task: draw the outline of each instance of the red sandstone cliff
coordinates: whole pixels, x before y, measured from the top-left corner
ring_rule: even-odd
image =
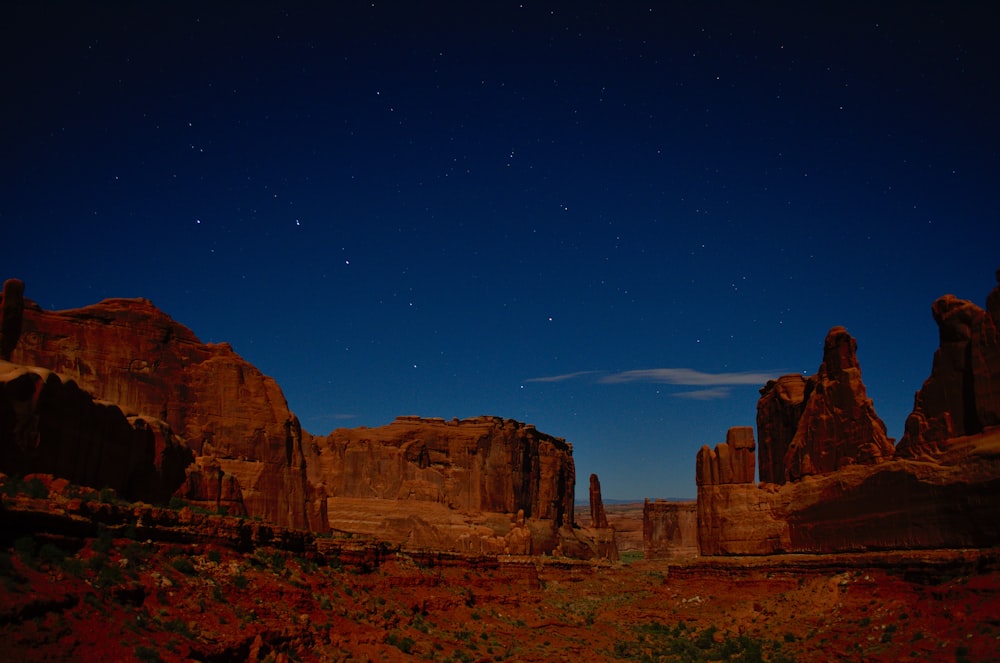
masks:
[[[1000,285],[989,293],[986,311],[972,303],[947,294],[935,301],[930,310],[939,329],[939,347],[934,354],[931,373],[915,396],[914,409],[906,421],[904,435],[896,451],[903,457],[931,459],[946,449],[950,438],[977,434],[989,427],[1000,425],[1000,302]],[[1000,283],[1000,269],[996,277]]]
[[[864,389],[853,340],[841,327],[831,330],[824,347],[824,358],[817,375],[804,381],[798,376],[786,376],[763,387],[757,417],[760,440],[761,484],[726,480],[725,466],[734,467],[735,449],[731,444],[702,448],[697,457],[699,548],[703,554],[770,554],[780,552],[837,552],[873,549],[996,546],[1000,541],[1000,416],[1000,337],[997,332],[1000,315],[1000,288],[994,288],[987,301],[987,311],[948,295],[936,301],[932,311],[941,331],[941,346],[935,355],[932,373],[918,394],[898,449],[894,449]]]
[[[127,415],[163,421],[199,459],[181,493],[192,500],[228,506],[239,513],[241,500],[247,513],[281,526],[326,531],[325,498],[306,475],[310,445],[304,445],[302,431],[276,383],[236,354],[228,344],[204,344],[189,330],[143,299],[113,299],[79,309],[51,312],[29,303],[25,308],[19,342],[11,355],[12,361],[57,372],[97,398],[117,404]],[[54,456],[77,453],[69,449],[53,449]]]
[[[571,445],[519,422],[493,417],[453,420],[400,417],[389,425],[373,428],[337,429],[325,438],[317,438],[318,472],[329,495],[330,524],[336,529],[370,534],[415,547],[484,552],[527,554],[552,551],[561,546],[575,548],[571,556],[593,556],[577,549],[579,536],[572,534],[575,473]]]

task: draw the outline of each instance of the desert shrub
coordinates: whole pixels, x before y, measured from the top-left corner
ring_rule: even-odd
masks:
[[[194,564],[186,557],[178,556],[171,559],[170,564],[174,569],[186,575],[194,575],[196,571]]]
[[[407,636],[401,636],[394,632],[390,632],[386,638],[386,643],[391,646],[395,647],[405,654],[409,654],[416,643],[413,639]]]
[[[24,490],[31,498],[44,498],[49,496],[49,490],[39,478],[34,477],[24,482]]]
[[[37,551],[37,543],[32,536],[24,536],[15,540],[13,544],[13,550],[24,563],[28,563],[32,561]]]
[[[149,663],[161,663],[162,659],[156,649],[145,646],[139,646],[133,651],[137,659]]]
[[[104,504],[117,504],[119,500],[115,491],[109,487],[105,487],[100,490],[99,495],[99,501]]]
[[[50,564],[57,565],[62,565],[62,564],[66,558],[66,552],[54,544],[46,543],[41,546],[38,551],[38,555],[39,559]]]
[[[233,582],[235,586],[239,589],[244,589],[249,585],[249,581],[243,573],[239,573],[233,577]]]
[[[217,550],[211,550],[207,553],[207,557],[210,562],[217,563],[221,562],[221,553]]]
[[[111,533],[103,523],[98,525],[98,537],[91,544],[91,549],[99,553],[105,554],[110,551],[114,544],[113,538]]]

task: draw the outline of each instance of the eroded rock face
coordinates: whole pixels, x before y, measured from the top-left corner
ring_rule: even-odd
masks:
[[[604,529],[608,527],[608,521],[604,507],[599,478],[595,473],[590,475],[589,495],[591,522],[591,527]]]
[[[95,400],[91,394],[52,371],[0,361],[0,470],[8,474],[21,475],[40,473],[57,475],[76,483],[100,488],[109,487],[130,499],[152,502],[164,502],[185,479],[185,467],[193,461],[193,454],[182,442],[174,438],[169,428],[163,422],[146,417],[128,416],[116,405]]]
[[[0,360],[9,360],[21,334],[24,304],[24,283],[17,279],[9,279],[4,282],[2,298],[0,305]]]
[[[915,396],[913,410],[906,420],[904,435],[896,451],[904,457],[930,459],[944,452],[951,438],[979,433],[988,427],[1000,425],[1000,294],[1000,285],[989,294],[985,311],[971,302],[947,294],[932,304],[932,315],[939,328],[939,347],[935,352],[930,375]],[[996,276],[1000,282],[1000,270]]]
[[[797,430],[799,422],[805,409],[805,392],[807,381],[804,376],[797,374],[790,374],[768,382],[760,391],[761,395],[757,407],[757,428],[759,447],[759,480],[768,483],[785,483],[785,456]]]
[[[199,457],[215,458],[222,471],[238,483],[239,491],[230,484],[227,495],[241,495],[247,514],[282,526],[326,531],[325,494],[307,478],[307,457],[312,446],[303,444],[303,433],[276,383],[236,354],[228,344],[202,344],[190,330],[171,319],[145,299],[111,299],[85,308],[55,312],[45,311],[32,303],[25,306],[22,334],[12,359],[21,364],[44,367],[68,377],[98,398],[118,404],[127,414],[160,419]],[[189,497],[201,501],[217,501],[215,494],[199,495],[189,491]],[[212,482],[191,482],[188,486],[208,486]]]
[[[646,498],[643,513],[643,538],[644,558],[649,559],[671,559],[691,557],[698,555],[698,528],[697,503],[693,501],[680,502],[661,500],[650,501]]]
[[[825,339],[823,361],[817,374],[808,380],[804,392],[805,406],[794,436],[786,451],[784,461],[786,481],[794,481],[806,476],[829,473],[854,464],[874,464],[893,458],[895,449],[892,440],[887,437],[885,424],[876,414],[872,401],[867,396],[856,354],[856,342],[843,327],[833,327]]]
[[[714,450],[705,444],[698,452],[696,470],[696,482],[698,486],[753,483],[755,472],[755,445],[752,426],[731,427],[727,432],[727,442],[716,445]]]

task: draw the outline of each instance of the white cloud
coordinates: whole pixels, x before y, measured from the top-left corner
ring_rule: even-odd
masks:
[[[551,376],[531,378],[524,380],[524,382],[537,382],[550,383],[566,381],[592,374],[597,373],[597,371],[579,371],[573,373]]]
[[[636,382],[647,382],[694,386],[714,386],[757,385],[761,386],[769,380],[774,379],[780,375],[779,371],[769,372],[752,372],[708,373],[686,368],[658,368],[633,370],[608,375],[600,379],[601,383],[618,384]]]
[[[672,394],[677,397],[695,400],[716,400],[728,398],[732,390],[728,387],[715,387],[713,388],[691,391],[679,392]]]

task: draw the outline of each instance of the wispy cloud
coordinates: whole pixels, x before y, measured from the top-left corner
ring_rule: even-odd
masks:
[[[581,377],[598,373],[598,371],[577,371],[577,372],[559,375],[530,378],[523,381],[526,382],[533,382],[550,383],[559,382],[576,379]]]
[[[728,387],[714,387],[712,388],[692,391],[678,392],[672,395],[676,397],[694,400],[719,400],[728,398],[731,394],[732,390]]]
[[[686,368],[657,368],[648,369],[631,370],[604,376],[598,381],[609,384],[617,384],[637,382],[646,382],[692,386],[706,386],[762,385],[768,381],[777,377],[781,372],[750,372],[708,373]]]

